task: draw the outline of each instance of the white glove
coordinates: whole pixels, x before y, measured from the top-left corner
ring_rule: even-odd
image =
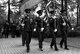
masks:
[[[54,32],[57,32],[57,29],[55,29]]]
[[[74,30],[74,28],[71,29]]]
[[[65,26],[67,24],[65,22],[61,25]]]
[[[22,26],[26,25],[22,23],[21,26]]]
[[[45,29],[42,27],[41,30],[42,31]]]
[[[56,19],[56,16],[53,16],[53,19]]]
[[[35,27],[33,31],[36,31],[36,29]]]
[[[24,15],[21,15],[21,17],[24,17]]]

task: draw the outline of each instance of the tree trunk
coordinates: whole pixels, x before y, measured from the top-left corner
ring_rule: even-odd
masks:
[[[61,10],[63,10],[63,0],[61,0]]]
[[[65,5],[66,15],[67,17],[67,0],[65,0]]]
[[[8,0],[8,22],[10,25],[10,0]]]

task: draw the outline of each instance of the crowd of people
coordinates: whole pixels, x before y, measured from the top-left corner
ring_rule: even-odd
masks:
[[[2,37],[8,38],[10,34],[12,38],[19,37],[21,36],[21,26],[17,23],[12,23],[10,24],[6,21],[5,23],[1,25],[1,29],[0,33],[2,34],[1,37],[4,38]]]

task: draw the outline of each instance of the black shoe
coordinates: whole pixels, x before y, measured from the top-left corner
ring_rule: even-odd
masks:
[[[27,51],[29,54],[30,49],[29,45],[28,47],[27,45]]]
[[[56,48],[55,51],[58,51],[58,48]]]
[[[27,50],[27,53],[29,53],[29,50]]]
[[[65,50],[69,50],[69,48],[65,48]]]
[[[42,47],[41,49],[40,47],[40,51],[43,51]]]

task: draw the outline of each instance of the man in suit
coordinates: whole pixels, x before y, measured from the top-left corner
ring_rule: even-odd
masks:
[[[61,15],[59,21],[60,19],[59,23],[60,21],[60,29],[62,38],[60,42],[60,46],[62,49],[63,45],[64,42],[64,46],[66,50],[69,50],[67,46],[67,42],[68,30],[67,32],[68,28],[68,25],[71,29],[72,27],[69,21],[65,15],[65,10],[61,10]]]

